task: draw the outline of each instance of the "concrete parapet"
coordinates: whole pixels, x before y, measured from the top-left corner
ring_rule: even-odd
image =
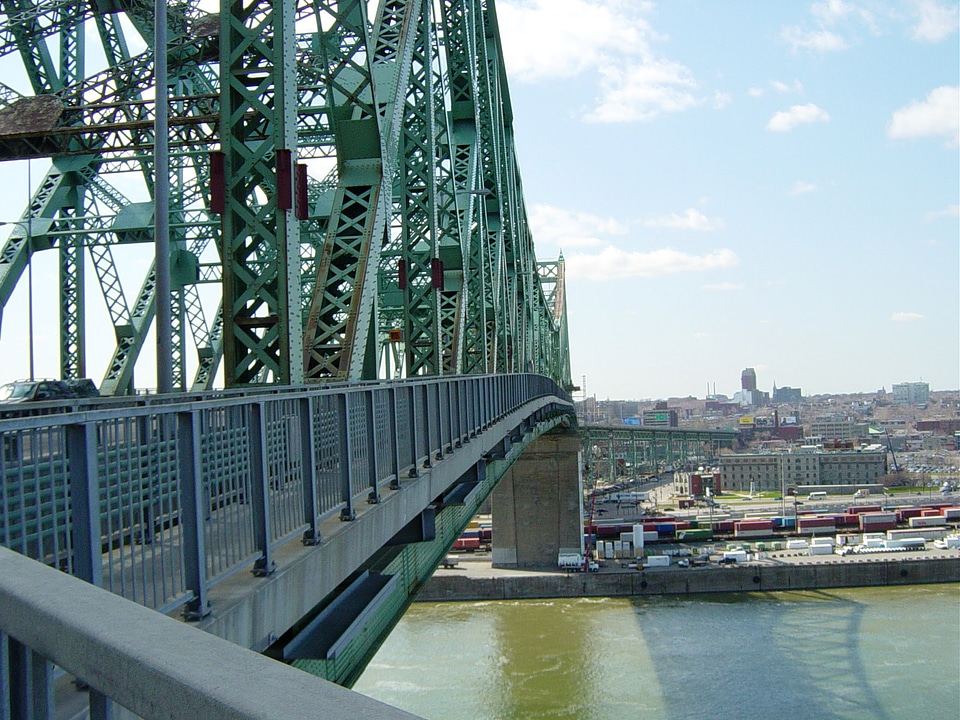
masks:
[[[503,600],[600,596],[606,597],[730,592],[805,590],[832,588],[960,582],[960,558],[894,560],[888,557],[857,561],[843,561],[771,566],[748,565],[680,569],[676,568],[640,572],[632,569],[618,572],[584,573],[537,573],[479,577],[460,575],[435,575],[417,597],[417,601],[448,601]]]
[[[347,720],[372,717],[382,720],[412,720],[415,716],[310,675],[158,613],[13,552],[0,547],[0,629],[142,718],[229,720],[318,717]]]

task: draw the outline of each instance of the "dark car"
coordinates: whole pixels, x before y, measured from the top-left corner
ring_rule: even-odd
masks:
[[[88,379],[70,380],[66,381],[51,379],[42,380],[20,380],[0,386],[0,404],[13,404],[59,400],[81,397],[99,397],[99,392],[94,383]]]
[[[718,564],[735,564],[738,560],[734,557],[724,557],[718,560]]]

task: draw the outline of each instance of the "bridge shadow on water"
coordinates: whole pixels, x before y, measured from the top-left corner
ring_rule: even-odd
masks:
[[[725,718],[748,719],[782,718],[820,720],[835,718],[860,718],[872,720],[893,720],[872,686],[865,667],[861,637],[866,609],[863,604],[827,591],[797,593],[756,593],[678,598],[635,598],[631,603],[661,688],[665,688],[661,702],[666,717],[681,720]]]
[[[951,584],[897,588],[619,598],[583,598],[414,604],[355,689],[433,720],[911,720],[954,720],[960,716],[960,690],[955,679],[960,668],[960,629],[956,621],[960,590]]]

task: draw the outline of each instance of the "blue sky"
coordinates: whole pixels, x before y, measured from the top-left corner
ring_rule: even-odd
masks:
[[[637,399],[706,394],[708,382],[725,395],[737,391],[742,368],[756,367],[759,387],[800,386],[806,394],[867,391],[922,378],[934,389],[960,388],[960,188],[958,3],[939,1],[772,2],[767,0],[673,0],[656,3],[633,0],[497,0],[528,212],[541,260],[565,254],[573,377],[599,398]],[[57,376],[56,252],[35,255],[36,375]],[[0,380],[27,376],[25,282],[3,314]],[[27,201],[26,163],[6,163],[0,185],[0,220],[18,219]],[[106,312],[90,303],[89,375],[101,378],[113,344]],[[138,247],[116,249],[118,264],[131,270],[125,293],[135,294],[148,260]],[[154,385],[149,349],[137,369],[137,385]],[[33,161],[33,183],[38,182],[47,163]],[[19,85],[6,71],[3,82]]]
[[[525,194],[539,258],[551,258],[562,250],[566,261],[573,376],[600,398],[654,398],[706,394],[708,384],[729,395],[738,390],[741,369],[756,367],[759,387],[800,386],[806,394],[867,391],[921,378],[937,390],[960,387],[958,120],[958,4],[945,2],[795,2],[679,0],[658,3],[623,0],[497,0]]]

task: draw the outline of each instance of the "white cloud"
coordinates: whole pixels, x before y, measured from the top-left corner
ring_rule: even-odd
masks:
[[[916,40],[928,42],[937,42],[957,32],[960,21],[960,9],[954,2],[942,6],[934,0],[915,0],[915,13],[917,17],[917,24],[912,28],[911,36]]]
[[[924,219],[927,223],[942,218],[960,218],[960,205],[954,204],[948,206],[942,210],[929,212],[924,215]]]
[[[726,282],[722,283],[701,285],[701,290],[722,292],[737,291],[744,289],[746,287],[741,283],[737,283]]]
[[[908,138],[938,136],[945,136],[950,146],[960,145],[960,87],[941,86],[931,91],[924,101],[915,101],[894,112],[887,129],[888,136],[892,138]]]
[[[711,101],[712,106],[716,109],[720,110],[725,108],[732,104],[733,100],[732,96],[730,94],[717,91],[714,94]]]
[[[811,7],[811,13],[822,23],[829,25],[834,24],[850,15],[854,9],[852,5],[842,0],[828,0],[825,2],[820,2],[814,3]]]
[[[699,231],[708,231],[722,228],[724,224],[722,219],[710,219],[694,208],[689,208],[681,215],[672,212],[669,216],[663,216],[649,219],[643,222],[646,226]]]
[[[813,50],[819,52],[830,52],[843,50],[848,47],[846,42],[840,35],[828,30],[803,31],[798,27],[793,26],[783,29],[782,34],[783,39],[796,51],[800,49]]]
[[[817,190],[817,185],[803,181],[797,181],[787,194],[793,196],[809,193]]]
[[[766,129],[772,132],[787,132],[802,124],[817,122],[825,122],[829,120],[829,114],[814,104],[810,103],[803,105],[794,105],[787,111],[782,111],[775,113],[768,123]]]
[[[890,318],[891,322],[899,323],[912,322],[918,321],[924,319],[924,315],[914,312],[894,312]]]
[[[764,93],[764,89],[760,88],[753,87],[748,89],[747,93],[752,97],[761,97]]]
[[[607,240],[602,239],[603,236],[621,235],[627,232],[626,226],[610,218],[603,218],[583,213],[572,212],[568,210],[538,203],[528,209],[528,219],[536,246],[541,248],[546,245],[562,248],[577,247],[595,247],[607,244]]]
[[[506,65],[511,81],[532,82],[570,78],[589,72],[599,75],[600,93],[593,108],[585,113],[585,120],[599,123],[649,120],[663,113],[683,111],[705,101],[692,94],[697,85],[690,72],[684,65],[657,55],[651,44],[662,39],[643,16],[651,11],[652,3],[629,0],[501,0],[497,7]],[[713,99],[716,107],[725,107],[723,96]]]
[[[599,123],[641,121],[650,120],[664,113],[684,111],[702,102],[690,92],[697,86],[686,66],[668,60],[649,58],[640,64],[612,65],[600,68],[601,80],[601,97],[597,107],[585,116],[586,121]]]
[[[770,86],[776,91],[781,94],[790,93],[803,93],[803,85],[799,80],[795,80],[792,84],[785,83],[780,81],[771,81]]]
[[[590,68],[607,66],[616,56],[642,54],[648,49],[648,40],[658,38],[641,14],[650,10],[650,3],[613,0],[602,3],[591,0],[503,0],[496,5],[507,69],[511,80],[534,81],[549,78],[572,77]]]
[[[609,245],[600,253],[595,255],[575,254],[566,258],[566,269],[568,278],[602,281],[639,277],[655,277],[678,273],[695,272],[736,266],[740,262],[738,257],[731,249],[720,249],[704,255],[691,254],[668,248],[646,252],[630,252]]]

